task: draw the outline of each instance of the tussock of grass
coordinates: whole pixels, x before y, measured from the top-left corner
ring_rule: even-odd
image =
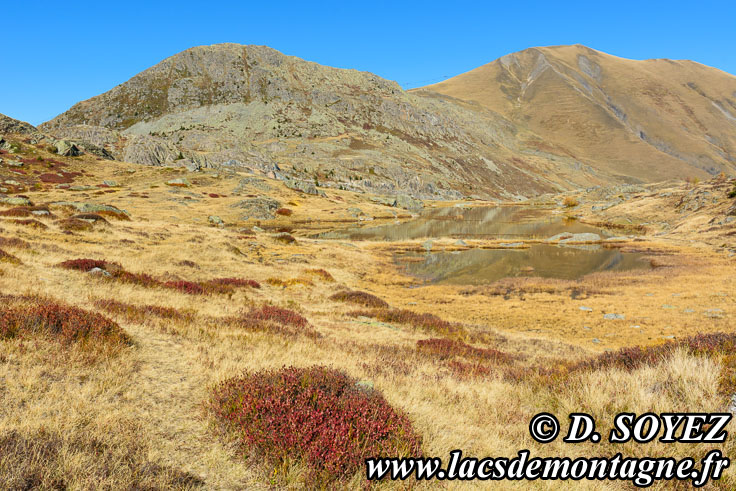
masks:
[[[30,244],[23,240],[16,237],[0,237],[0,247],[5,247],[21,249],[30,249]]]
[[[3,262],[13,264],[21,264],[21,263],[20,259],[13,255],[1,249],[0,250],[0,262]]]
[[[327,271],[323,269],[319,268],[312,268],[314,269],[309,269],[305,271],[305,273],[316,276],[326,282],[335,282],[334,277]]]
[[[128,441],[124,447],[83,435],[73,436],[42,430],[29,431],[10,430],[0,434],[0,488],[5,489],[173,489],[188,489],[200,487],[204,484],[200,478],[192,474],[149,461],[147,456],[148,450],[141,445]]]
[[[33,219],[16,219],[11,221],[11,223],[21,225],[35,229],[44,230],[48,228],[45,224],[37,220]]]
[[[417,341],[417,351],[423,353],[431,355],[443,360],[451,359],[457,357],[480,362],[497,363],[505,363],[512,360],[511,356],[500,351],[490,348],[478,348],[461,341],[442,338],[432,338]]]
[[[195,317],[193,313],[172,307],[166,307],[155,305],[137,305],[118,301],[111,299],[99,299],[94,302],[94,306],[111,314],[124,316],[128,321],[135,322],[143,322],[152,316],[158,317],[164,319],[174,320],[178,321],[191,322]]]
[[[224,381],[214,388],[209,406],[212,413],[221,427],[236,437],[243,453],[249,453],[275,466],[296,462],[304,464],[309,470],[309,482],[318,487],[349,479],[363,469],[365,458],[378,455],[393,456],[417,456],[421,454],[421,439],[405,415],[391,407],[377,390],[361,388],[356,380],[342,372],[321,366],[314,366],[309,368],[284,368],[279,370],[252,372]]]
[[[92,231],[94,228],[93,224],[87,221],[74,218],[68,218],[62,219],[56,222],[59,228],[64,231],[71,232],[83,232]]]
[[[334,294],[329,298],[332,300],[361,305],[365,307],[382,308],[388,308],[389,304],[385,301],[374,295],[366,292],[345,290]]]
[[[429,333],[448,335],[459,335],[463,334],[465,330],[461,325],[452,323],[444,320],[433,314],[427,313],[417,313],[407,309],[385,309],[378,308],[370,310],[361,310],[352,312],[348,314],[352,317],[357,317],[361,316],[374,318],[382,322],[409,325],[413,327]]]
[[[290,337],[297,336],[305,336],[309,338],[315,339],[319,337],[319,333],[311,327],[307,319],[299,313],[292,310],[265,304],[260,307],[254,307],[237,317],[228,320],[228,324],[238,328],[253,332],[263,332]]]

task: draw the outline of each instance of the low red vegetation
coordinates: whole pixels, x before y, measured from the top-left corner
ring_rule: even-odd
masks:
[[[111,278],[118,281],[139,286],[148,287],[157,287],[163,284],[158,280],[149,275],[142,273],[133,273],[123,270],[111,272]]]
[[[382,308],[387,308],[389,307],[388,303],[376,296],[365,292],[345,290],[346,291],[341,291],[331,296],[330,299],[333,300],[356,304],[367,307]]]
[[[17,219],[10,222],[13,223],[26,226],[37,229],[43,230],[49,228],[45,224],[37,220],[33,219]]]
[[[182,280],[177,280],[175,281],[168,281],[163,284],[165,287],[176,290],[183,293],[195,295],[205,294],[205,289],[198,283]]]
[[[233,278],[218,278],[207,281],[207,284],[228,287],[248,287],[257,289],[261,288],[261,284],[256,281],[251,279]]]
[[[270,321],[287,326],[302,327],[306,327],[308,324],[308,320],[304,317],[295,311],[270,305],[264,305],[259,308],[253,308],[247,315],[248,318],[261,321]]]
[[[289,337],[298,336],[305,336],[314,339],[320,337],[319,333],[310,326],[308,320],[300,314],[294,311],[269,305],[264,305],[258,308],[253,308],[237,317],[229,319],[228,323],[235,327],[249,331],[258,332],[265,332]]]
[[[0,311],[0,339],[4,339],[31,334],[40,334],[49,335],[66,343],[74,342],[88,344],[98,341],[102,341],[112,344],[130,344],[130,338],[115,322],[97,313],[87,311],[77,307],[60,303],[47,299],[37,299],[28,305],[18,304],[3,307]]]
[[[0,211],[0,216],[17,217],[26,217],[32,215],[31,210],[27,207],[16,207]]]
[[[93,224],[87,221],[74,218],[65,218],[67,219],[58,220],[56,223],[61,230],[68,232],[77,232],[90,231],[94,229]]]
[[[364,467],[366,458],[376,456],[421,456],[421,439],[405,415],[391,407],[378,391],[361,387],[356,380],[342,372],[325,367],[316,366],[308,368],[284,368],[280,370],[252,372],[224,381],[214,388],[209,407],[217,421],[227,430],[237,437],[243,452],[249,452],[277,466],[289,461],[303,462],[310,471],[310,482],[324,486],[332,482],[347,480]]]
[[[67,269],[87,272],[95,268],[99,268],[105,270],[112,269],[118,269],[121,267],[116,263],[111,263],[107,261],[87,258],[81,258],[77,259],[74,259],[63,261],[56,266]],[[114,265],[114,268],[110,267]]]
[[[277,215],[286,216],[290,216],[294,213],[293,212],[291,209],[285,208],[280,208],[275,211],[275,212]]]

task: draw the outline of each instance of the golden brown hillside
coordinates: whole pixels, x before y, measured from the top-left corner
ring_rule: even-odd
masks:
[[[527,141],[526,145],[555,153],[566,154],[600,171],[643,181],[658,181],[674,177],[699,177],[720,172],[733,173],[736,168],[736,76],[690,61],[659,59],[638,61],[616,57],[580,45],[533,48],[507,55],[488,64],[440,83],[415,90],[418,95],[434,92],[473,102],[494,111],[541,136],[545,142]]]

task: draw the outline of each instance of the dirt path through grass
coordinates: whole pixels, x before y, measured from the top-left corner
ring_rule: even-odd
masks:
[[[137,415],[149,430],[153,461],[167,464],[192,473],[202,478],[207,488],[234,489],[254,486],[253,476],[248,473],[246,467],[233,458],[231,452],[209,431],[202,404],[208,395],[207,390],[212,382],[206,375],[206,370],[197,360],[196,344],[183,338],[162,333],[144,325],[131,324],[125,327],[138,343],[137,354],[139,365],[135,374],[134,393],[130,397],[138,404]]]

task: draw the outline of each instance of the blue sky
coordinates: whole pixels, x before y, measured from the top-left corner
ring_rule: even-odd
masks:
[[[612,2],[602,5],[597,2],[481,2],[248,2],[134,1],[120,2],[6,2],[3,6],[2,40],[0,56],[0,113],[38,124],[62,112],[75,103],[105,91],[171,55],[193,46],[226,42],[267,45],[286,53],[326,65],[370,71],[409,88],[429,84],[485,64],[503,55],[533,46],[580,43],[614,55],[635,59],[656,58],[690,59],[736,74],[736,2]]]

